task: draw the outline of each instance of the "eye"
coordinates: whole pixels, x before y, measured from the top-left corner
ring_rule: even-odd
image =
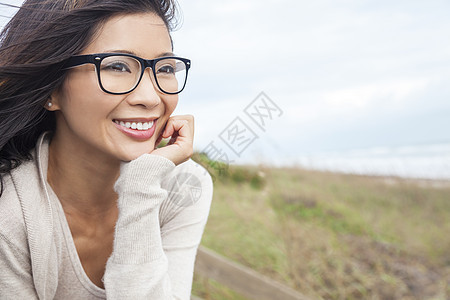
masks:
[[[174,74],[175,72],[175,68],[171,65],[164,65],[159,68],[158,67],[157,73],[160,74]]]
[[[111,62],[106,65],[102,66],[102,70],[116,72],[126,72],[131,73],[131,71],[128,65],[124,62],[120,61],[115,61],[117,62]]]

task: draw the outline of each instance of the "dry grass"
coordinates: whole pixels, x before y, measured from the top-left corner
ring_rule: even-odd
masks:
[[[292,169],[258,169],[248,169],[245,178],[250,178],[259,172],[264,172],[264,185],[252,187],[249,180],[241,179],[237,182],[230,177],[216,176],[214,200],[202,244],[236,261],[285,284],[314,299],[448,299],[450,295],[450,186],[444,182],[437,187],[427,184],[393,178],[383,178],[347,175]],[[194,294],[210,299],[245,299],[217,283],[196,276],[193,290]],[[239,166],[230,172],[238,172]]]

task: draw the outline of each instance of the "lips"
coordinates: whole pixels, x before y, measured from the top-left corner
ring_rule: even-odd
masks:
[[[113,122],[117,129],[127,136],[139,140],[146,140],[150,139],[153,135],[155,131],[156,125],[158,119],[114,119]]]

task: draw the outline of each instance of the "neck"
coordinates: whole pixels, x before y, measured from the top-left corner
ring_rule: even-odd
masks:
[[[62,139],[59,136],[55,135],[49,147],[49,156],[47,180],[57,195],[66,213],[87,219],[98,220],[98,221],[114,212],[117,208],[116,204],[117,196],[113,189],[114,184],[118,177],[120,172],[120,161],[111,158],[96,152],[81,145],[73,145],[69,142]]]

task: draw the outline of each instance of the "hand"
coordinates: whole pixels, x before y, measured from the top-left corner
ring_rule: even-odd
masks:
[[[161,139],[171,137],[171,138],[167,145],[163,147],[154,149],[151,154],[163,156],[170,160],[176,165],[186,161],[193,155],[194,120],[193,115],[183,115],[181,116],[173,116],[169,118],[163,131],[156,141],[155,148],[160,143]]]

